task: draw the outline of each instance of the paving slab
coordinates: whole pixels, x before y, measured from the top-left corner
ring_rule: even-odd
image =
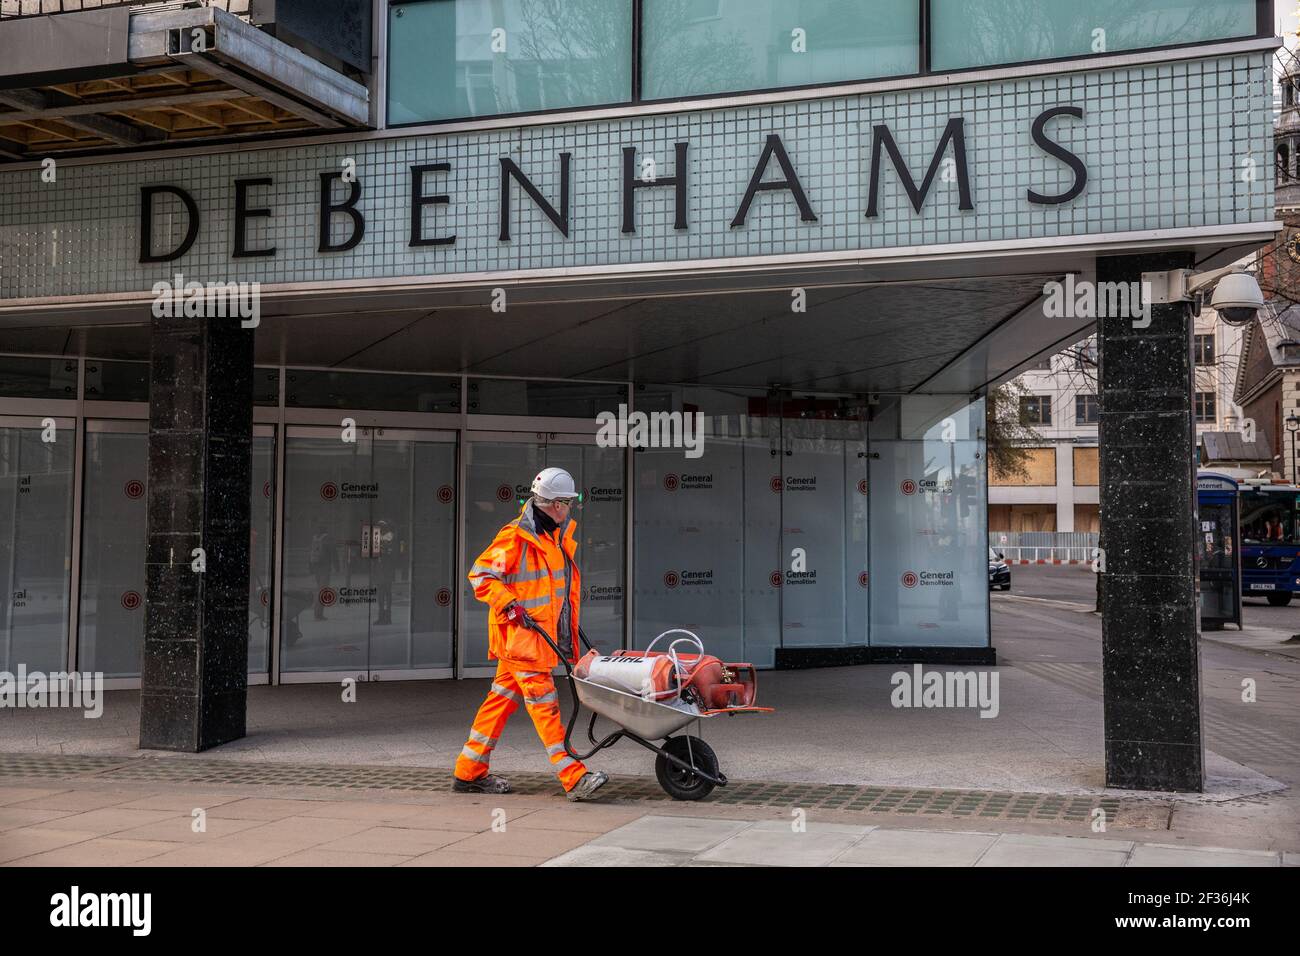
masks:
[[[406,829],[456,830],[465,833],[480,832],[491,829],[495,821],[502,820],[506,826],[520,825],[522,820],[536,811],[528,808],[503,808],[504,815],[496,814],[493,807],[463,807],[427,806],[418,808],[418,812],[402,817],[396,823]]]
[[[524,867],[542,865],[545,861],[545,857],[506,856],[491,854],[479,854],[441,850],[437,850],[406,861],[399,867]]]
[[[20,827],[36,825],[56,819],[76,815],[76,811],[64,810],[48,810],[39,808],[35,806],[0,806],[0,832]]]
[[[447,848],[458,852],[488,855],[515,855],[548,859],[587,843],[600,835],[599,831],[565,831],[550,829],[527,829],[519,827],[508,827],[504,832],[487,831],[470,835],[461,834],[461,839]]]
[[[698,862],[720,862],[750,865],[785,866],[824,866],[851,847],[869,831],[869,827],[815,822],[807,823],[803,829],[795,830],[791,823],[778,821],[760,821],[695,857]]]
[[[409,860],[408,856],[349,851],[329,850],[318,848],[313,848],[288,855],[261,865],[265,867],[392,867]]]
[[[464,831],[446,831],[430,829],[405,829],[395,826],[376,826],[321,845],[320,850],[382,854],[394,854],[409,858],[433,851],[466,838]]]
[[[711,818],[647,815],[607,833],[592,842],[596,845],[655,851],[665,851],[698,854],[731,837],[751,825],[748,821],[739,821]]]
[[[8,866],[111,867],[124,865],[158,856],[176,848],[176,843],[110,838],[99,838],[27,857],[3,865]]]
[[[52,788],[45,788],[18,786],[0,786],[0,807],[13,803],[36,799],[47,799],[66,790],[66,787]]]
[[[73,844],[81,843],[93,838],[93,834],[80,831],[72,831],[34,827],[29,827],[18,830],[7,831],[0,843],[0,863],[5,863]]]
[[[139,797],[139,794],[129,791],[89,789],[69,789],[47,796],[42,796],[13,802],[7,806],[37,806],[41,809],[84,811],[116,806]]]
[[[168,820],[181,821],[188,827],[190,820],[189,815],[181,816],[176,811],[127,809],[115,806],[96,809],[61,817],[58,822],[58,828],[92,833],[98,836],[106,836],[110,834]]]
[[[175,849],[177,844],[199,844],[225,837],[262,825],[263,821],[213,817],[209,815],[204,821],[204,830],[195,832],[194,818],[187,815],[172,817],[114,833],[114,838],[150,841],[162,841],[171,844],[167,849]]]
[[[1044,836],[1017,834],[1003,834],[984,854],[975,865],[979,867],[1006,866],[1063,867],[1123,867],[1133,847],[1133,842],[1093,840],[1085,838]]]
[[[632,808],[621,808],[585,805],[581,806],[536,810],[511,821],[521,827],[530,828],[584,831],[603,830],[629,823],[645,815],[645,810]]]
[[[994,844],[999,835],[995,833],[960,831],[939,831],[904,829],[899,830],[876,828],[833,862],[831,866],[920,866],[965,867],[974,866],[980,856]]]
[[[1194,847],[1163,844],[1139,844],[1130,856],[1127,866],[1261,867],[1275,867],[1280,865],[1279,854],[1273,852]]]
[[[258,819],[266,821],[273,821],[301,815],[320,808],[323,801],[315,800],[285,799],[256,797],[248,797],[213,807],[208,816],[213,816],[243,819]]]
[[[674,867],[687,865],[692,862],[686,853],[633,849],[617,846],[587,844],[541,864],[548,867],[585,867],[589,866],[608,867]]]

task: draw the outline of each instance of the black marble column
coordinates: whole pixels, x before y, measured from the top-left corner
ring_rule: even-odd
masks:
[[[1104,317],[1098,320],[1100,347],[1100,522],[1105,551],[1102,620],[1106,783],[1113,788],[1201,792],[1204,775],[1196,580],[1194,566],[1195,436],[1190,311],[1186,304],[1152,306],[1149,327],[1134,328],[1132,315]],[[1098,258],[1097,282],[1139,283],[1141,272],[1192,267],[1190,254]]]
[[[251,462],[253,331],[241,328],[237,318],[153,318],[151,328],[151,363],[148,487],[146,609],[142,675],[140,747],[198,752],[245,735],[246,722],[250,520],[249,488]],[[192,570],[194,548],[205,550],[206,571]]]

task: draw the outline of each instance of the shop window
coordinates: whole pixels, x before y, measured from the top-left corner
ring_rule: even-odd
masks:
[[[145,362],[104,361],[89,359],[86,363],[85,396],[86,400],[136,402],[149,402],[149,364]]]
[[[642,44],[643,95],[647,100],[839,82],[919,72],[919,0],[877,0],[871,4],[826,0],[808,0],[794,5],[785,0],[644,0]]]
[[[1252,0],[1125,0],[1121,2],[1081,3],[1076,0],[1035,0],[1031,3],[991,3],[986,0],[931,0],[932,70],[939,71],[1132,50],[1250,36],[1256,34],[1256,3]]]
[[[1216,395],[1212,392],[1198,392],[1195,396],[1195,422],[1200,423],[1214,423],[1216,419]]]
[[[1075,396],[1076,416],[1076,425],[1096,425],[1099,421],[1099,407],[1098,396],[1094,394],[1080,394]]]
[[[581,418],[594,420],[602,411],[618,415],[620,404],[627,405],[627,386],[618,384],[474,378],[468,381],[468,413],[473,414]]]
[[[1197,334],[1194,338],[1194,361],[1197,366],[1211,366],[1215,364],[1214,334]]]
[[[390,5],[388,121],[393,125],[544,110],[566,109],[627,102],[632,99],[632,0],[570,0],[546,5],[527,0],[422,0]]]
[[[279,400],[280,370],[276,368],[264,367],[256,367],[254,375],[254,404],[264,406],[278,406]]]
[[[1029,425],[1051,425],[1051,396],[1033,395],[1020,397],[1020,419],[1022,424]]]
[[[77,395],[77,363],[75,359],[39,358],[0,356],[0,397],[76,400]]]
[[[286,407],[301,407],[454,413],[460,409],[460,379],[455,377],[370,373],[351,373],[291,368],[286,371]]]

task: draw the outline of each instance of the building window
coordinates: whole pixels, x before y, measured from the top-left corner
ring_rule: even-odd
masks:
[[[1076,425],[1094,425],[1099,423],[1099,408],[1098,397],[1094,394],[1081,394],[1076,396],[1075,402],[1076,408]]]
[[[932,69],[938,71],[1093,54],[1098,37],[1098,5],[1074,0],[1035,0],[1031,3],[990,3],[986,0],[931,0]],[[1106,52],[1111,52],[1256,35],[1256,5],[1254,0],[1128,0],[1121,4],[1106,4],[1104,43]]]
[[[623,103],[632,100],[632,0],[573,0],[543,5],[527,0],[422,0],[389,7],[389,123],[400,124]]]
[[[1195,422],[1200,423],[1214,423],[1216,419],[1216,395],[1212,392],[1197,392],[1195,396]]]
[[[1194,338],[1194,361],[1197,366],[1212,366],[1215,362],[1214,334],[1197,334]]]
[[[1098,364],[1098,350],[1095,340],[1089,340],[1079,345],[1075,352],[1075,366],[1080,369],[1096,368]]]
[[[1021,423],[1027,425],[1051,425],[1051,396],[1036,395],[1034,396],[1021,396],[1020,401],[1020,415]]]
[[[1282,143],[1277,146],[1276,151],[1276,161],[1277,173],[1279,180],[1286,180],[1290,178],[1289,150],[1286,144]]]
[[[918,0],[875,0],[871,3],[848,3],[835,0],[806,0],[796,4],[785,0],[745,0],[723,3],[694,0],[643,0],[642,70],[644,99],[662,99],[830,83],[917,73],[920,69],[920,21]]]

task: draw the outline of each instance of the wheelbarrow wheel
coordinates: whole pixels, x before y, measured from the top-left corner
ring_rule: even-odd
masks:
[[[696,774],[675,765],[664,756],[660,754],[656,759],[656,775],[661,786],[674,800],[695,801],[705,798],[714,788],[714,784]],[[697,737],[683,735],[666,739],[663,750],[683,761],[689,763],[712,776],[719,777],[719,764],[715,753],[705,741]]]

